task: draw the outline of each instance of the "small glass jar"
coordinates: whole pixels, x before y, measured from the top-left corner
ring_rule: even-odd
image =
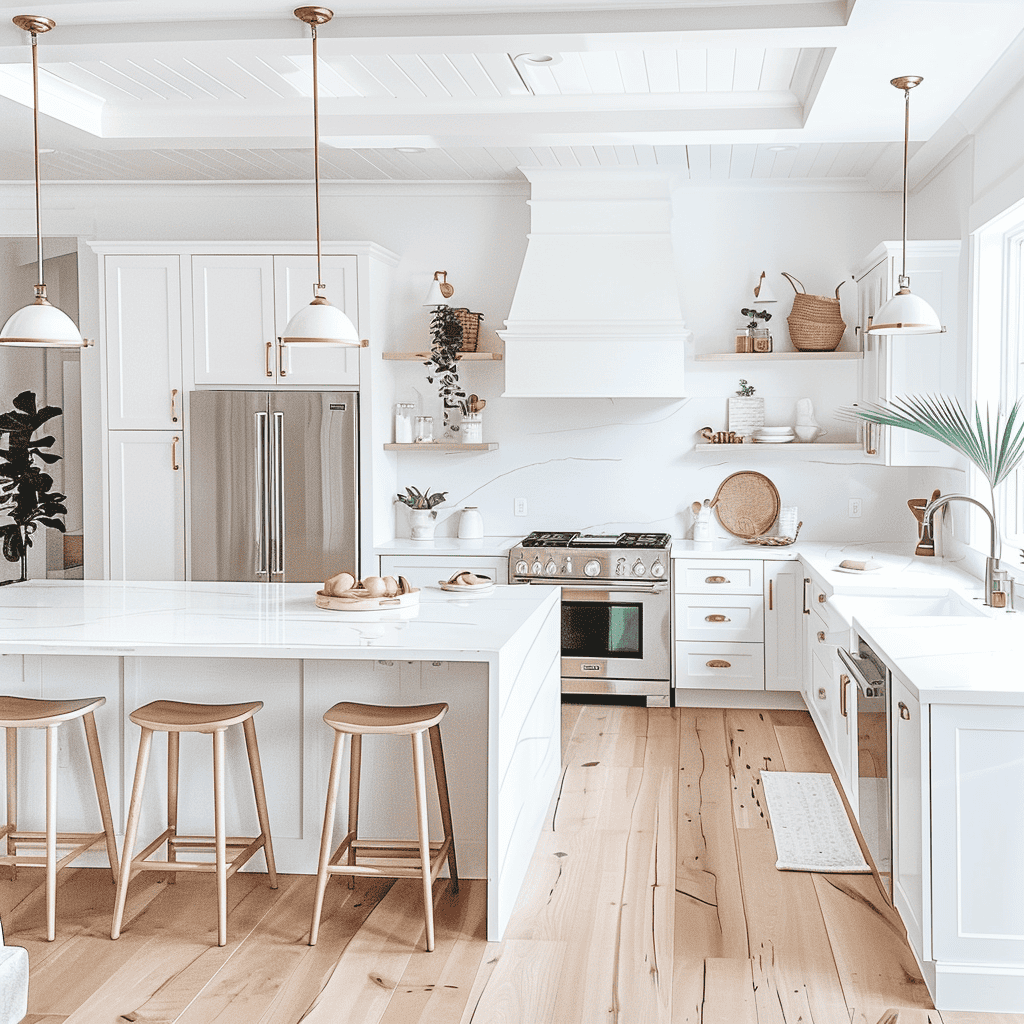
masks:
[[[765,327],[751,329],[752,351],[756,353],[771,353],[773,349],[771,333],[769,329]]]
[[[395,409],[395,421],[394,436],[396,444],[405,444],[413,442],[413,412],[415,407],[414,403],[397,403]]]
[[[415,442],[431,442],[433,439],[433,416],[417,416],[415,419]]]
[[[735,351],[738,353],[749,353],[753,351],[753,339],[750,329],[740,329],[736,331],[735,340]]]
[[[477,444],[482,443],[482,412],[463,414],[461,424],[462,442],[468,444]]]

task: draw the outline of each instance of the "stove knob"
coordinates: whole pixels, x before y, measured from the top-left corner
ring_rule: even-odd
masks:
[[[553,559],[549,559],[545,566],[545,574],[552,575],[557,573],[557,565]]]
[[[531,569],[531,573],[534,575],[540,575],[542,571],[541,561],[537,560],[533,562]]]
[[[638,558],[632,567],[632,574],[635,576],[642,576],[646,574],[647,569],[643,562]]]
[[[573,574],[573,565],[571,556],[567,556],[564,560],[563,568],[562,570],[564,574],[569,575]]]
[[[652,566],[650,571],[652,576],[659,578],[663,577],[665,573],[665,567],[660,560],[656,560]]]
[[[595,577],[599,575],[601,571],[601,562],[596,559],[589,559],[584,566],[584,574],[589,577]]]
[[[515,563],[514,571],[515,575],[524,575],[528,573],[529,569],[528,563],[525,560],[521,559]]]

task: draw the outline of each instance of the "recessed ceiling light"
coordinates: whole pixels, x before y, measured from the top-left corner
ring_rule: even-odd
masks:
[[[798,148],[794,145],[779,144],[781,145],[772,145],[767,147],[769,151],[778,153],[795,151]]]
[[[417,154],[425,152],[425,148],[412,146],[398,146],[400,147],[395,147],[396,151],[405,154]]]

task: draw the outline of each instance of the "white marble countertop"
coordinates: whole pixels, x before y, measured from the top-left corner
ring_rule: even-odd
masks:
[[[488,593],[452,594],[431,586],[420,590],[420,604],[408,608],[375,612],[339,612],[321,609],[313,603],[318,584],[182,582],[35,581],[0,589],[0,654],[85,654],[115,656],[180,656],[338,659],[369,658],[482,661],[496,655],[534,615],[542,616],[559,598],[558,588],[497,586]]]

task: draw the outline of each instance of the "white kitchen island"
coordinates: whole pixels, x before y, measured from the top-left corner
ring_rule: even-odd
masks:
[[[339,700],[405,704],[445,701],[451,706],[442,728],[461,876],[488,879],[487,939],[500,940],[518,894],[560,772],[559,592],[557,588],[497,587],[488,593],[460,595],[424,587],[418,607],[384,612],[332,612],[314,606],[315,584],[39,581],[0,589],[0,692],[35,697],[106,696],[107,704],[96,713],[116,829],[122,836],[140,730],[127,718],[132,709],[158,698],[214,703],[259,699],[265,703],[256,720],[278,870],[315,874],[333,733],[322,721],[323,712]],[[416,836],[409,743],[406,737],[373,737],[364,744],[361,830],[366,836]],[[97,815],[83,736],[74,728],[60,730],[58,815],[61,829],[93,830]],[[185,735],[181,741],[181,830],[208,832],[212,814],[212,758],[208,737]],[[19,742],[21,827],[42,828],[43,730],[30,730]],[[255,814],[243,741],[228,733],[228,833],[255,834]],[[139,840],[162,831],[165,745],[155,743]],[[432,816],[431,835],[439,835],[439,822]]]

